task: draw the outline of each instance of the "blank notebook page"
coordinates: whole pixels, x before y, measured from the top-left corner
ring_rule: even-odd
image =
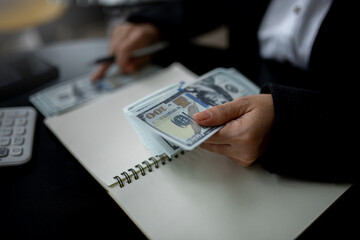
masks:
[[[347,189],[348,185],[344,184],[338,185],[294,180],[283,178],[277,175],[269,173],[257,165],[247,168],[242,167],[226,157],[199,149],[183,154],[162,166],[143,176],[122,188],[115,186],[110,189],[110,193],[117,202],[144,233],[151,239],[274,239],[294,239],[322,213],[337,198]]]

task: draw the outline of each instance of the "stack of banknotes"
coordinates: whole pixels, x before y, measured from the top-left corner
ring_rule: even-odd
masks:
[[[124,108],[125,115],[135,130],[142,141],[145,147],[155,155],[159,155],[165,153],[170,157],[182,150],[190,151],[195,148],[218,131],[223,126],[209,127],[204,127],[199,125],[194,121],[193,116],[195,113],[203,111],[214,106],[228,102],[240,97],[259,93],[259,88],[235,69],[217,68],[188,83],[182,82],[162,89]]]

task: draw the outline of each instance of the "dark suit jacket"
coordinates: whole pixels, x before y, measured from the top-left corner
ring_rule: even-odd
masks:
[[[302,71],[289,65],[260,60],[257,32],[263,16],[269,4],[268,0],[259,0],[243,1],[239,0],[205,1],[188,0],[171,2],[133,16],[129,20],[136,22],[152,22],[160,28],[164,38],[174,41],[181,41],[195,35],[209,30],[221,24],[227,24],[229,28],[229,45],[228,55],[235,67],[260,85],[263,93],[271,93],[274,101],[275,115],[275,122],[265,154],[259,161],[263,167],[272,172],[289,176],[328,181],[355,181],[358,169],[356,148],[358,128],[357,129],[356,81],[355,63],[359,52],[356,43],[356,19],[355,8],[350,6],[345,1],[335,0],[332,5],[320,28],[312,49],[308,71]],[[269,72],[276,77],[264,81],[258,74],[262,71]]]

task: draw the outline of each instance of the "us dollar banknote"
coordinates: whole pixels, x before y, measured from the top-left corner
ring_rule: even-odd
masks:
[[[228,102],[240,97],[259,93],[259,88],[244,76],[234,69],[228,69],[218,68],[202,76],[193,82],[180,86],[174,94],[165,98],[157,98],[152,101],[148,101],[146,106],[137,111],[132,112],[143,126],[147,130],[159,135],[169,142],[185,150],[192,150],[218,131],[223,126],[211,127],[206,127],[198,125],[193,118],[194,114],[205,110],[211,107]]]
[[[131,104],[124,108],[124,112],[125,116],[128,120],[134,129],[146,148],[155,155],[160,155],[165,153],[169,156],[176,154],[180,150],[179,146],[178,146],[170,142],[165,139],[160,135],[152,131],[149,131],[147,127],[143,125],[143,123],[135,116],[144,109],[148,107],[154,102],[159,102],[164,100],[176,93],[184,84],[184,81],[176,84],[166,87]]]
[[[46,88],[30,96],[29,101],[46,117],[56,115],[73,109],[83,104],[110,92],[122,86],[132,82],[138,79],[156,72],[161,68],[154,65],[149,65],[132,74],[121,74],[115,73],[106,77],[100,81],[96,82],[92,82],[90,79],[90,74],[86,74],[73,79],[66,80]]]

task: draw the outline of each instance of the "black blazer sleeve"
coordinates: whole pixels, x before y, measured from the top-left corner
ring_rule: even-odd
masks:
[[[355,42],[356,36],[355,14],[352,14],[351,6],[335,0],[320,29],[312,49],[309,72],[306,76],[307,88],[292,87],[290,79],[287,86],[276,84],[269,84],[262,88],[262,93],[271,93],[273,97],[275,110],[275,123],[266,153],[261,160],[261,164],[271,172],[304,178],[328,181],[357,181],[359,173],[358,155],[357,150],[359,124],[357,111],[358,107],[357,67],[355,63],[359,56],[358,42]]]

